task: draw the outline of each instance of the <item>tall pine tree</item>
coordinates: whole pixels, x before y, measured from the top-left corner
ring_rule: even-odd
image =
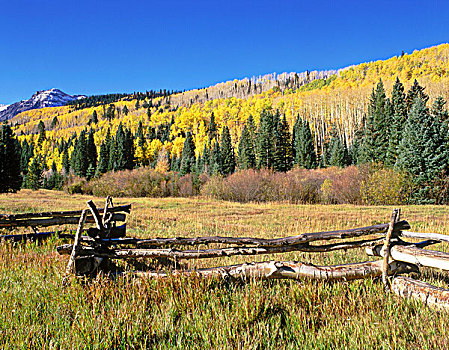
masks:
[[[183,146],[182,157],[181,155],[180,175],[182,176],[191,173],[195,170],[196,159],[195,158],[195,144],[194,144],[191,132],[189,132],[191,131],[187,132],[186,139]]]
[[[0,128],[0,193],[9,192],[15,192],[20,189],[22,179],[20,175],[21,169],[21,154],[20,145],[11,128],[5,121]]]
[[[276,171],[285,172],[291,169],[293,164],[292,150],[291,143],[291,135],[289,129],[289,125],[284,114],[284,117],[278,121],[277,126],[275,141],[274,164],[274,168]]]
[[[419,203],[428,201],[429,194],[432,190],[432,183],[437,177],[447,172],[448,157],[447,131],[442,132],[442,123],[428,111],[425,100],[419,97],[417,97],[409,112],[407,120],[404,127],[402,140],[399,146],[399,155],[397,163],[398,168],[410,174],[417,189],[414,193],[414,200]]]
[[[226,176],[233,173],[235,170],[236,163],[234,150],[232,146],[230,133],[228,127],[224,126],[222,131],[220,148],[222,167],[222,174]]]

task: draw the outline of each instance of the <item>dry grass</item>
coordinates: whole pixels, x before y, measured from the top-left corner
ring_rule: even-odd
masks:
[[[8,244],[0,245],[0,343],[3,348],[79,348],[94,349],[117,348],[226,348],[230,349],[365,348],[447,348],[448,314],[430,310],[418,303],[399,299],[393,295],[384,293],[382,284],[375,280],[340,283],[277,281],[269,282],[251,281],[246,284],[229,284],[218,281],[179,277],[163,281],[149,281],[122,279],[113,281],[100,277],[92,281],[74,281],[64,289],[60,285],[67,258],[58,256],[54,248],[60,241],[52,239],[40,245],[32,244],[12,246]],[[160,199],[122,198],[114,204],[133,203],[133,209],[128,221],[130,235],[145,237],[223,235],[277,237],[309,232],[362,226],[388,221],[392,207],[296,205],[278,203],[248,204],[214,201],[201,198],[166,198]],[[24,212],[31,211],[81,209],[91,197],[48,191],[22,191],[17,194],[0,195],[0,212]],[[449,233],[449,208],[445,206],[402,206],[403,214],[414,230]],[[292,253],[277,255],[276,259],[310,261],[317,264],[331,264],[368,260],[364,252],[355,250],[325,254]],[[253,257],[232,257],[188,262],[187,267],[206,267],[250,261]],[[420,278],[448,288],[447,274],[425,270]],[[268,260],[275,256],[258,256],[253,260]],[[104,199],[93,198],[99,207]],[[438,249],[448,250],[446,245],[439,245]]]

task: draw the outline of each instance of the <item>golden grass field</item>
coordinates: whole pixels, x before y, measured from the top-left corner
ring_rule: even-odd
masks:
[[[381,281],[375,279],[334,283],[310,281],[250,281],[246,283],[229,283],[213,279],[199,279],[195,277],[171,277],[165,280],[146,280],[127,278],[111,280],[101,275],[91,280],[72,279],[67,287],[62,287],[62,279],[68,257],[58,255],[55,249],[63,240],[52,238],[43,243],[11,244],[3,242],[0,246],[0,348],[67,349],[139,349],[143,348],[178,349],[299,349],[327,349],[340,348],[363,349],[441,349],[449,347],[447,332],[449,314],[432,310],[414,301],[407,301],[385,292]],[[114,201],[114,205],[131,203],[133,207],[128,220],[128,236],[152,237],[227,235],[273,238],[310,232],[358,227],[389,221],[392,207],[374,207],[346,205],[294,205],[282,203],[244,204],[218,201],[205,198],[121,198]],[[18,194],[0,194],[0,213],[12,213],[83,209],[87,200],[92,199],[100,207],[105,199],[44,190],[36,191],[22,190]],[[369,260],[363,249],[328,253],[287,253],[268,256],[220,258],[184,263],[187,268],[208,267],[263,260],[295,260],[325,265]],[[402,214],[415,231],[449,233],[449,206],[402,206]],[[424,269],[418,278],[448,289],[447,273]],[[448,250],[448,245],[438,244],[431,249]]]

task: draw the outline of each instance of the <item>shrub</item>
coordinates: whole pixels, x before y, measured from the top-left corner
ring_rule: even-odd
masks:
[[[407,203],[413,188],[409,177],[404,173],[396,172],[392,169],[374,169],[369,175],[361,184],[360,190],[363,202],[369,205],[390,205]]]

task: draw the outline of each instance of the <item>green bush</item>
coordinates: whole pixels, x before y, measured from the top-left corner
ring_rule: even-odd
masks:
[[[360,189],[362,199],[365,204],[372,205],[389,205],[404,204],[408,202],[413,188],[409,177],[404,173],[396,172],[392,169],[374,169],[369,175],[361,184]]]

